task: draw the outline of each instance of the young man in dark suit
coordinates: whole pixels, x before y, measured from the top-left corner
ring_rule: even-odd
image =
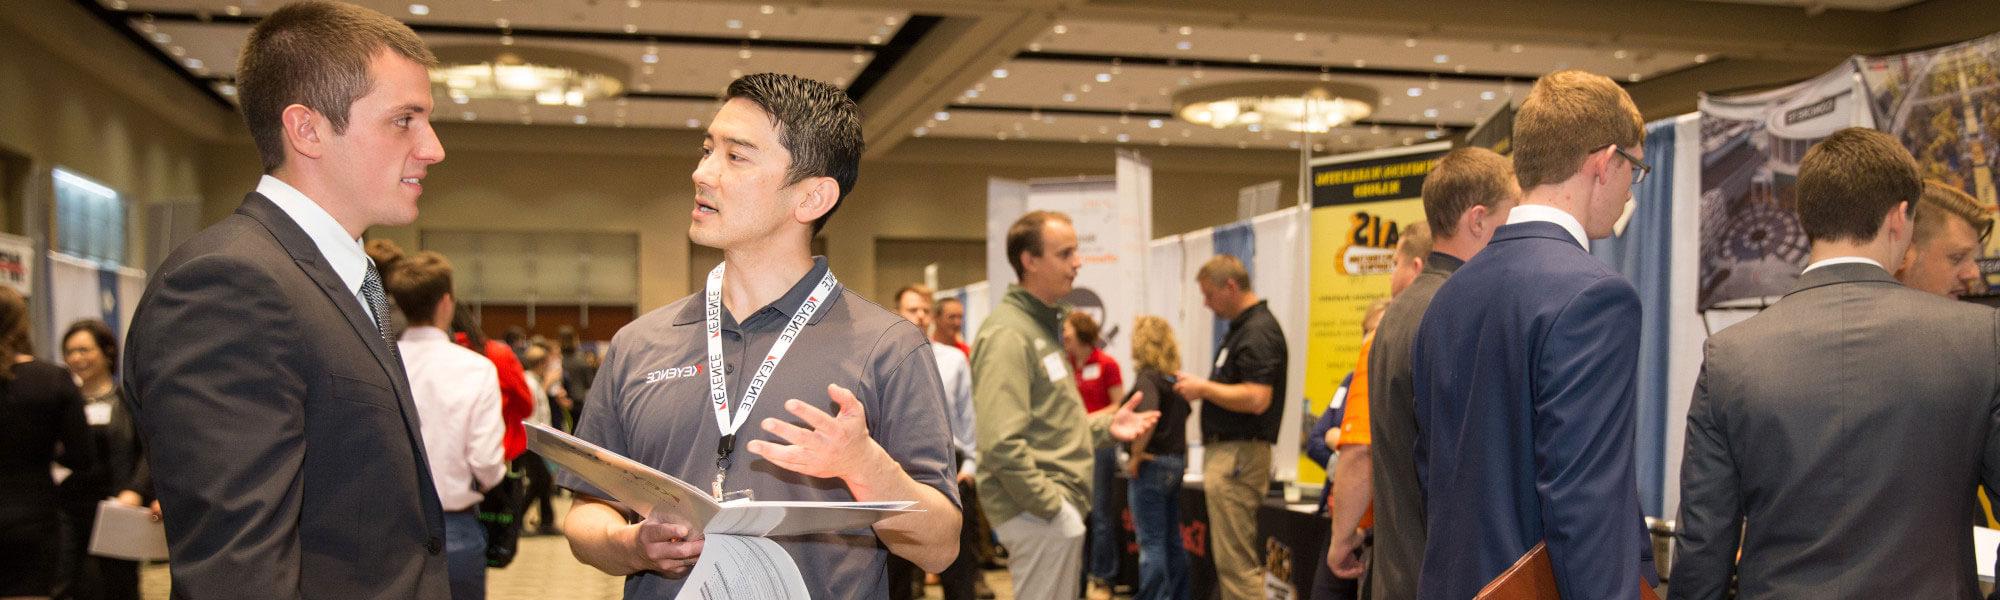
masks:
[[[1884,269],[1901,261],[1924,215],[1914,208],[1923,189],[1916,162],[1894,137],[1867,129],[1838,131],[1806,152],[1798,170],[1797,211],[1811,246],[1810,262],[1792,291],[1764,312],[1711,336],[1689,411],[1671,597],[1725,599],[1734,580],[1738,597],[1977,598],[1979,593],[1971,528],[1977,510],[1974,488],[2000,489],[2000,319],[1993,309],[1905,287]]]
[[[1608,78],[1579,71],[1560,71],[1541,77],[1523,103],[1514,125],[1514,167],[1524,197],[1486,247],[1441,285],[1421,320],[1411,352],[1417,438],[1413,461],[1423,491],[1427,533],[1417,596],[1425,598],[1468,598],[1544,539],[1564,598],[1634,598],[1642,582],[1655,579],[1637,494],[1634,465],[1635,388],[1641,305],[1633,285],[1588,251],[1587,240],[1608,237],[1637,180],[1645,176],[1642,118],[1627,94]]]
[[[446,598],[445,535],[406,374],[386,334],[387,308],[379,276],[358,239],[369,226],[411,223],[426,169],[445,155],[427,120],[432,104],[428,69],[436,60],[412,30],[378,13],[343,3],[308,1],[288,5],[266,16],[249,35],[239,71],[240,100],[267,175],[234,213],[179,247],[160,264],[132,321],[124,385],[148,446],[172,556],[174,594],[181,598]]]

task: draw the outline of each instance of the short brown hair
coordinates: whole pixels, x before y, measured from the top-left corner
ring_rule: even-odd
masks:
[[[1422,186],[1422,199],[1427,222],[1432,233],[1437,239],[1452,239],[1461,215],[1474,206],[1485,206],[1491,211],[1514,195],[1514,168],[1509,159],[1485,148],[1469,147],[1452,150],[1443,156],[1426,178]]]
[[[1434,241],[1430,226],[1422,222],[1406,225],[1400,235],[1395,254],[1402,257],[1423,259],[1428,257],[1432,250]]]
[[[1218,286],[1230,281],[1236,282],[1241,290],[1251,290],[1251,283],[1249,274],[1243,263],[1236,257],[1228,254],[1220,254],[1211,258],[1199,268],[1196,274],[1196,280]]]
[[[932,290],[926,285],[919,283],[913,283],[900,288],[890,299],[891,309],[900,309],[900,300],[905,294],[916,293],[927,300],[930,300],[934,294]]]
[[[1101,328],[1099,323],[1088,314],[1082,311],[1071,310],[1065,318],[1066,323],[1070,325],[1075,332],[1077,341],[1087,347],[1097,347],[1100,341]]]
[[[1136,319],[1132,340],[1132,355],[1135,363],[1142,369],[1149,369],[1162,374],[1171,374],[1181,369],[1179,348],[1171,327],[1165,319],[1151,315],[1142,315]]]
[[[777,127],[779,140],[790,155],[786,186],[813,177],[824,176],[835,180],[839,194],[833,207],[813,222],[812,231],[816,236],[844,202],[857,181],[859,162],[864,149],[863,134],[855,101],[838,87],[822,82],[786,74],[760,73],[738,78],[727,87],[724,100],[741,98],[750,101],[764,110]]]
[[[419,324],[427,323],[440,326],[444,324],[434,322],[439,301],[447,294],[451,293],[453,269],[448,261],[442,254],[432,251],[422,251],[397,260],[393,269],[385,280],[387,291],[392,295],[409,322]]]
[[[1522,190],[1568,180],[1579,171],[1584,160],[1592,151],[1613,143],[1624,148],[1637,148],[1644,140],[1643,120],[1631,97],[1610,78],[1578,70],[1564,70],[1545,75],[1537,81],[1517,112],[1513,126],[1514,167]]]
[[[336,135],[345,132],[352,103],[372,89],[369,67],[374,55],[386,49],[429,68],[438,64],[434,55],[409,27],[375,11],[347,3],[322,0],[305,0],[286,5],[264,18],[252,29],[241,55],[236,84],[246,123],[258,148],[264,171],[270,174],[286,162],[282,113],[289,105],[300,104],[326,117]]]
[[[1808,149],[1799,164],[1796,186],[1797,211],[1802,228],[1810,241],[1868,241],[1876,236],[1889,210],[1899,203],[1909,202],[1912,210],[1924,190],[1914,158],[1895,138],[1885,133],[1863,128],[1847,128],[1836,132]]]
[[[1025,277],[1025,269],[1020,257],[1022,252],[1031,252],[1039,256],[1044,252],[1042,235],[1045,224],[1052,220],[1068,223],[1072,223],[1069,216],[1060,212],[1039,210],[1030,212],[1017,219],[1009,228],[1006,239],[1007,258],[1018,279]]]
[[[1917,205],[1912,244],[1926,243],[1944,230],[1942,225],[1947,219],[1956,218],[1970,225],[1982,241],[1988,236],[1993,225],[1993,205],[1983,205],[1976,199],[1958,188],[1936,180],[1927,180]]]

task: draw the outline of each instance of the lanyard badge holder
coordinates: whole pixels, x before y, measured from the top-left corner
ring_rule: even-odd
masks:
[[[749,381],[732,419],[728,405],[721,337],[721,286],[725,265],[719,263],[708,276],[705,291],[705,328],[708,356],[710,399],[720,435],[716,451],[716,473],[710,491],[718,502],[751,498],[751,492],[746,490],[724,494],[723,488],[731,454],[735,451],[736,434],[747,420],[770,377],[817,310],[827,301],[837,281],[830,270],[824,274],[811,294],[794,313],[791,319]]]

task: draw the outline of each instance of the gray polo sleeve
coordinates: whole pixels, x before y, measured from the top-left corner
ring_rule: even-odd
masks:
[[[872,437],[914,480],[939,490],[957,506],[958,502],[950,429],[944,410],[946,405],[943,386],[933,354],[920,332],[908,322],[900,322],[886,331],[871,369],[871,377],[861,397]]]
[[[624,380],[625,362],[623,358],[617,335],[606,351],[599,369],[588,393],[587,401],[579,404],[586,407],[573,433],[578,437],[622,456],[630,456],[630,450],[623,423],[625,407],[622,402],[621,385]],[[614,497],[567,470],[558,467],[555,482],[560,486],[576,492],[610,500]]]

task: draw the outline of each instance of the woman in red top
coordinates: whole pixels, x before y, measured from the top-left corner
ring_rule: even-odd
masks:
[[[1092,317],[1080,311],[1071,311],[1065,319],[1062,332],[1064,349],[1086,410],[1092,413],[1115,408],[1112,399],[1124,397],[1122,376],[1119,364],[1099,347],[1100,326]],[[1112,506],[1108,491],[1115,483],[1120,464],[1116,446],[1107,446],[1096,451],[1093,475],[1093,494],[1087,556],[1089,587],[1087,599],[1111,598],[1111,586],[1117,579],[1119,567],[1117,507]]]
[[[1100,327],[1091,316],[1080,311],[1072,311],[1065,320],[1062,333],[1065,352],[1087,412],[1094,413],[1112,406],[1112,399],[1123,397],[1123,384],[1119,364],[1108,354],[1098,347]]]

